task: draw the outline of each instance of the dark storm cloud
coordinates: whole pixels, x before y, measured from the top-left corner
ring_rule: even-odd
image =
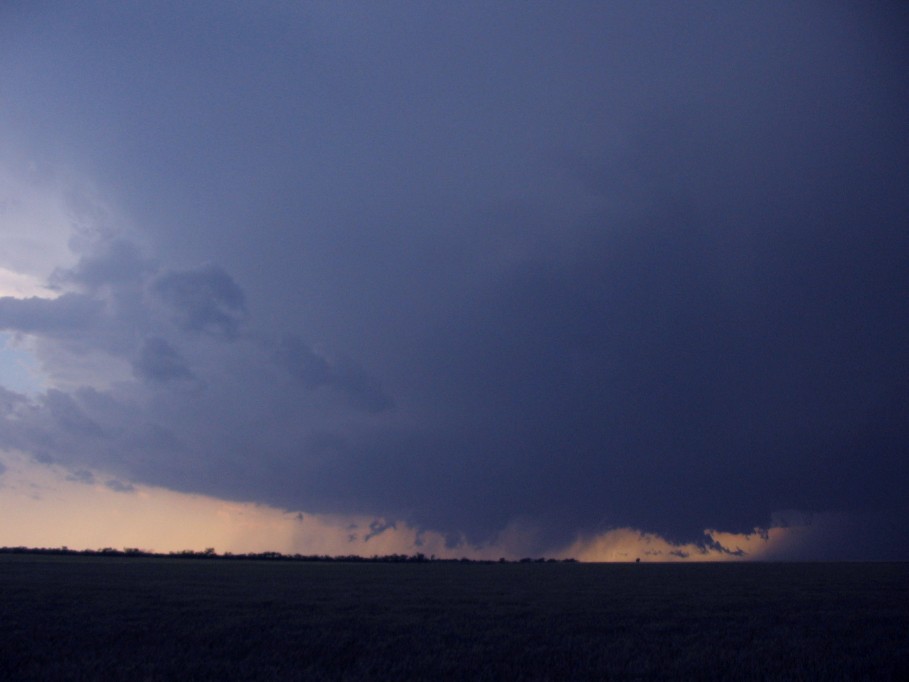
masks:
[[[380,535],[387,530],[396,528],[396,524],[393,522],[386,522],[375,520],[369,524],[369,532],[364,537],[364,542],[368,542],[372,538]]]
[[[67,475],[66,480],[80,483],[88,485],[94,484],[95,478],[93,473],[87,470],[82,469],[71,472],[73,473]]]
[[[78,437],[95,438],[102,437],[104,433],[100,425],[91,419],[73,397],[68,394],[55,390],[51,390],[46,393],[45,403],[56,426],[68,433]]]
[[[879,535],[862,539],[867,556],[906,556],[909,341],[909,231],[909,95],[905,9],[894,5],[609,4],[277,7],[255,12],[196,4],[157,10],[69,10],[56,18],[23,9],[11,17],[2,43],[6,88],[19,93],[0,119],[42,154],[59,147],[80,156],[131,213],[155,253],[148,258],[126,241],[102,240],[56,280],[65,303],[0,300],[2,328],[41,333],[90,321],[81,343],[127,359],[141,385],[123,384],[73,395],[74,406],[48,394],[3,425],[6,442],[90,466],[106,465],[116,477],[317,512],[367,512],[482,540],[514,522],[538,528],[541,547],[623,524],[701,543],[704,529],[751,531],[785,508],[874,518]],[[104,308],[78,320],[63,309],[79,302]],[[32,39],[39,25],[56,40]]]
[[[147,259],[135,245],[117,238],[113,241],[102,240],[86,251],[74,267],[54,272],[54,285],[87,293],[65,293],[57,299],[10,299],[9,310],[49,310],[56,313],[55,324],[33,325],[34,314],[9,315],[9,329],[33,334],[51,381],[73,355],[93,354],[128,363],[138,384],[127,375],[103,375],[99,386],[49,390],[31,399],[3,389],[0,446],[32,452],[39,461],[100,469],[127,479],[161,484],[180,489],[249,498],[239,480],[254,478],[263,490],[278,484],[289,504],[289,492],[300,483],[292,465],[309,427],[337,423],[355,414],[385,411],[392,405],[377,379],[351,359],[323,357],[296,337],[271,338],[265,332],[240,333],[246,310],[242,291],[227,272],[213,265],[166,271]],[[98,312],[90,326],[76,316],[58,313],[70,297],[90,302]],[[198,427],[202,423],[223,424],[208,435]],[[235,471],[225,479],[224,466]],[[259,468],[268,461],[266,475]]]
[[[140,280],[144,274],[152,270],[154,266],[140,251],[135,244],[121,238],[116,238],[109,241],[102,241],[82,256],[74,267],[67,269],[59,269],[51,276],[51,282],[58,287],[68,285],[74,285],[93,291],[103,287],[112,285],[121,287],[130,282]]]
[[[17,393],[0,386],[0,415],[6,417],[12,414],[18,406],[22,404],[25,400],[25,397]]]
[[[332,362],[317,353],[300,339],[293,336],[286,336],[277,345],[275,356],[279,364],[306,388],[334,387],[342,393],[351,405],[374,412],[378,412],[391,407],[392,403],[377,380],[367,374],[361,367],[350,361],[341,360]]]
[[[169,308],[175,321],[182,330],[204,332],[229,338],[237,335],[245,311],[245,298],[242,290],[224,270],[214,265],[206,265],[194,270],[162,273],[152,284],[152,290]]]
[[[122,493],[130,493],[135,491],[135,487],[129,483],[125,483],[116,479],[109,479],[104,484],[107,488],[115,492]]]
[[[32,333],[53,334],[70,331],[76,331],[91,325],[99,316],[102,308],[97,301],[81,294],[69,293],[54,299],[40,298],[36,297],[25,299],[10,297],[0,297],[0,329],[5,330]]]
[[[134,371],[138,377],[155,381],[168,381],[176,379],[188,379],[192,377],[192,373],[185,364],[178,351],[164,339],[157,337],[153,337],[145,340],[133,365]]]

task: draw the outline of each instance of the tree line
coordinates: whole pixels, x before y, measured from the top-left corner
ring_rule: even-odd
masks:
[[[164,553],[128,547],[120,549],[108,547],[97,549],[71,549],[66,546],[51,548],[18,547],[0,547],[0,554],[30,554],[64,556],[174,558],[200,560],[257,560],[280,561],[317,562],[399,563],[428,563],[432,562],[489,564],[496,563],[575,563],[577,559],[531,558],[527,557],[517,560],[510,560],[503,557],[497,560],[461,558],[444,558],[418,553],[410,555],[396,554],[364,556],[358,555],[318,555],[288,554],[272,551],[249,553],[216,552],[214,548],[207,548],[201,551],[189,549]]]

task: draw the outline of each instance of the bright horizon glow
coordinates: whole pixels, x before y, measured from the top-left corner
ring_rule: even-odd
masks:
[[[17,546],[76,549],[131,548],[163,553],[213,548],[219,553],[254,553],[270,551],[301,555],[360,556],[419,553],[440,558],[507,559],[514,560],[528,556],[528,529],[510,525],[493,542],[485,545],[470,545],[464,538],[451,545],[441,533],[416,529],[406,523],[362,515],[320,515],[278,509],[266,505],[229,501],[203,495],[179,493],[158,487],[124,483],[112,477],[85,470],[70,472],[59,466],[36,464],[23,454],[6,451],[0,458],[5,468],[0,476],[0,546]],[[704,531],[729,552],[687,544],[674,544],[655,534],[628,528],[612,529],[541,554],[547,558],[572,558],[585,562],[680,562],[763,560],[782,558],[813,532],[810,526],[796,526],[744,534]]]

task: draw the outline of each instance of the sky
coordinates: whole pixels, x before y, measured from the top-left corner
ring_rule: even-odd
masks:
[[[909,9],[899,3],[731,2],[86,2],[4,2],[0,13],[0,545],[376,554],[406,552],[469,557],[572,556],[585,560],[909,559]]]

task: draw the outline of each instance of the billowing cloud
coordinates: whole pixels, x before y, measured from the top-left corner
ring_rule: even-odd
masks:
[[[136,244],[120,236],[115,236],[109,239],[99,240],[92,249],[86,251],[71,268],[56,268],[51,277],[51,281],[57,288],[72,286],[95,293],[108,287],[114,287],[122,291],[128,291],[130,283],[141,281],[143,276],[154,269],[154,263],[144,256]],[[184,272],[183,277],[188,277]]]
[[[134,370],[138,377],[155,381],[167,381],[175,379],[189,379],[192,374],[185,364],[178,351],[164,339],[157,337],[152,337],[145,340],[134,363]]]
[[[177,325],[183,330],[210,333],[230,338],[237,335],[245,309],[245,302],[242,290],[224,270],[214,265],[207,265],[194,270],[178,272],[165,272],[158,276],[151,286],[154,294],[164,302]]]
[[[53,426],[71,434],[91,438],[96,438],[104,435],[103,429],[88,416],[80,404],[69,394],[54,390],[49,390],[44,400],[45,405],[53,422]]]
[[[286,336],[276,343],[275,357],[280,367],[303,386],[310,389],[324,387],[335,388],[345,396],[350,404],[372,411],[380,411],[391,407],[391,401],[377,381],[371,377],[360,367],[351,361],[339,360],[331,361],[316,352],[302,340],[294,336]]]
[[[538,557],[533,531],[519,523],[509,525],[485,544],[472,544],[463,536],[447,536],[399,521],[361,515],[302,514],[256,504],[244,504],[108,479],[102,484],[93,472],[84,469],[67,474],[57,466],[34,468],[18,453],[5,453],[10,465],[0,462],[1,486],[5,493],[0,499],[0,535],[8,544],[87,549],[136,547],[161,552],[212,547],[219,552],[248,552],[277,551],[288,554],[341,556],[351,554],[365,556],[420,553],[441,558],[516,559]],[[740,535],[707,530],[697,542],[675,544],[658,535],[627,528],[612,529],[596,535],[579,537],[568,546],[552,547],[541,552],[548,558],[569,558],[597,562],[627,562],[789,560],[820,556],[842,542],[842,527],[847,518],[828,515],[817,518],[790,510],[768,528]],[[846,556],[866,556],[866,548],[858,547]]]
[[[71,293],[54,299],[34,297],[23,299],[12,297],[0,297],[0,330],[8,330],[29,333],[51,334],[56,333],[77,332],[91,324],[100,312],[100,304],[87,296]]]
[[[823,527],[864,556],[906,557],[909,330],[906,218],[909,213],[909,94],[902,8],[729,6],[712,4],[534,6],[521,13],[486,4],[415,10],[391,6],[219,8],[204,2],[142,14],[88,2],[53,13],[39,6],[0,10],[0,85],[13,95],[0,115],[0,131],[19,141],[0,171],[0,220],[10,248],[0,251],[0,329],[20,340],[41,368],[43,390],[0,393],[0,446],[106,480],[266,505],[325,518],[358,517],[361,540],[430,533],[452,547],[522,546],[530,554],[555,547],[597,558],[630,546],[663,558],[752,556],[784,536],[835,558],[836,541],[814,544],[772,515],[785,508],[837,521]]]

